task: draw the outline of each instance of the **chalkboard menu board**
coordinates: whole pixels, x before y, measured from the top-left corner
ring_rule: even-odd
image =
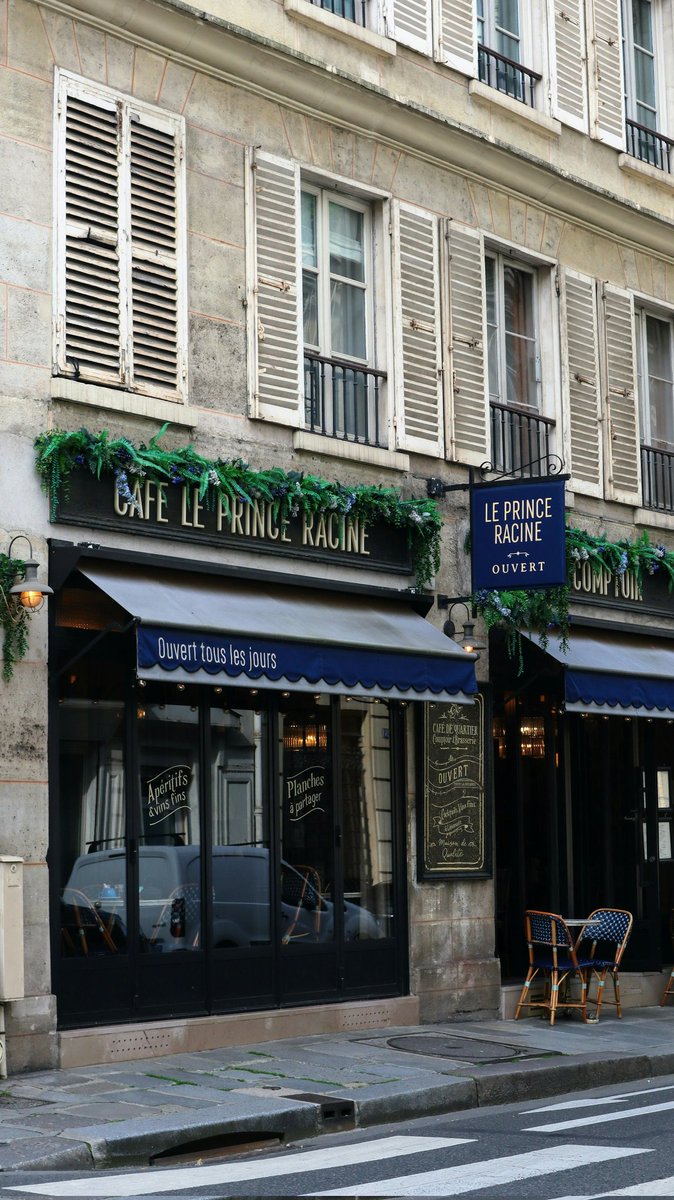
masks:
[[[487,819],[486,789],[487,763],[484,731],[485,719],[484,696],[478,694],[473,705],[450,703],[428,703],[423,706],[418,840],[419,878],[489,877],[491,873],[489,829]]]

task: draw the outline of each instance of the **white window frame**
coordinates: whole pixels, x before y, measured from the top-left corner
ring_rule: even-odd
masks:
[[[635,46],[633,34],[632,0],[621,0],[621,15],[623,50],[623,63],[625,94],[625,111],[627,118],[645,125],[645,121],[639,121],[637,110],[635,58]],[[663,133],[664,122],[663,118],[664,110],[661,79],[663,72],[662,52],[658,48],[663,46],[660,8],[655,0],[649,0],[651,7],[655,104],[654,111],[655,123],[652,130]]]
[[[674,313],[655,307],[635,298],[635,327],[636,367],[639,409],[640,440],[642,446],[665,450],[670,452],[674,451]],[[669,327],[669,354],[672,389],[672,441],[657,439],[652,435],[651,428],[649,371],[646,324],[647,317],[661,322]]]
[[[550,453],[562,453],[564,416],[561,404],[561,370],[559,293],[556,283],[557,265],[550,259],[527,253],[509,243],[501,243],[496,239],[490,239],[484,246],[484,259],[491,258],[497,263],[497,310],[499,322],[499,389],[502,394],[496,402],[512,412],[521,412],[523,416],[541,417],[555,422],[551,430]],[[505,389],[505,309],[503,287],[503,268],[506,264],[532,276],[533,321],[535,347],[535,364],[536,404],[519,401],[509,406]],[[485,274],[485,383],[491,423],[491,404],[493,397],[490,391],[486,291],[486,278]]]
[[[55,134],[54,179],[56,250],[53,261],[53,287],[55,299],[53,346],[53,375],[67,378],[75,387],[80,382],[180,403],[187,402],[187,357],[188,335],[186,218],[185,122],[184,118],[57,67],[55,74]],[[67,165],[65,108],[69,95],[122,112],[123,132],[119,161],[118,230],[119,276],[120,372],[114,374],[101,369],[90,368],[77,372],[66,356],[66,238],[67,234],[65,174]],[[132,258],[131,228],[130,149],[130,126],[134,114],[142,115],[170,132],[176,138],[176,236],[175,259],[177,300],[176,311],[176,389],[133,379],[133,330],[131,262]]]

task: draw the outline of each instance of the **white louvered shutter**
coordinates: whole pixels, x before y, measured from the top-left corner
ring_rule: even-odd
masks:
[[[621,21],[619,0],[588,0],[588,11],[590,23],[589,37],[591,54],[590,90],[591,106],[591,133],[598,139],[618,149],[625,149]]]
[[[588,133],[588,71],[584,0],[552,0],[549,7],[551,27],[554,31],[554,60],[552,94],[552,114],[559,120],[583,132]]]
[[[474,0],[436,0],[437,48],[436,52],[438,60],[470,76],[477,75],[477,26]]]
[[[635,505],[641,504],[640,477],[640,445],[635,370],[635,344],[633,302],[630,293],[604,283],[602,293],[603,376],[603,392],[605,405],[608,483],[607,493],[609,498]]]
[[[398,42],[429,56],[433,53],[432,16],[431,0],[387,0],[386,15],[387,34]]]
[[[595,279],[567,270],[563,276],[562,332],[563,342],[562,358],[566,373],[564,381],[564,407],[567,414],[567,444],[570,460],[567,464],[572,478],[572,489],[578,492],[599,496],[603,495],[603,441],[601,417],[596,292]]]
[[[101,97],[62,78],[59,82],[59,188],[58,338],[57,369],[84,380],[122,383],[123,337],[121,325],[120,211],[122,134],[120,109],[115,100]]]
[[[249,307],[249,357],[252,371],[250,416],[294,426],[299,426],[303,391],[303,342],[301,300],[300,218],[300,191],[299,170],[296,164],[258,151],[253,154],[249,176],[252,181],[252,205],[254,213],[254,235],[249,263],[252,302]]]
[[[489,412],[485,375],[485,333],[486,325],[484,284],[483,241],[480,232],[448,221],[450,331],[450,350],[452,393],[450,420],[452,457],[461,462],[473,465],[480,465],[490,458]]]
[[[438,218],[426,211],[400,204],[394,208],[394,252],[393,275],[395,287],[396,356],[395,361],[397,446],[408,450],[436,456],[444,454],[442,403],[440,304]]]
[[[57,370],[77,379],[115,385],[176,400],[185,394],[186,300],[184,257],[184,174],[182,120],[148,106],[121,98],[106,88],[89,85],[62,73],[58,77],[57,214],[58,238],[57,281]]]
[[[182,371],[181,346],[183,342],[179,306],[179,213],[181,202],[178,185],[180,164],[183,157],[182,138],[178,136],[174,122],[140,113],[131,113],[129,136],[131,232],[131,376],[134,386],[173,394],[180,388]]]

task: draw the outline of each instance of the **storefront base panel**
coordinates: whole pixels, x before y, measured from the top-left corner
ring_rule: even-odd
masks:
[[[417,997],[407,996],[377,1001],[292,1008],[260,1013],[233,1014],[200,1018],[158,1021],[151,1024],[122,1025],[61,1032],[59,1040],[59,1065],[63,1068],[79,1067],[251,1044],[287,1038],[419,1024],[419,1003]]]
[[[6,1057],[0,1065],[0,1076],[13,1075],[32,1070],[52,1069],[58,1065],[58,1035],[56,1031],[56,999],[54,995],[48,994],[14,1001],[0,1005],[0,1025],[4,1030]]]
[[[659,1006],[669,974],[669,969],[661,972],[620,972],[620,987],[622,1009]],[[501,987],[501,997],[500,1018],[506,1020],[513,1019],[522,987],[521,983]],[[613,988],[609,978],[606,982],[606,997],[601,1017],[601,1021],[615,1019],[615,1009],[607,1004],[613,997]],[[523,1009],[522,1020],[529,1015],[540,1019],[540,1014],[533,1010]]]

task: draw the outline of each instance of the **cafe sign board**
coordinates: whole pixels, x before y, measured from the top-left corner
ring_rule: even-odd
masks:
[[[521,589],[542,588],[566,585],[567,579],[565,528],[565,476],[535,480],[473,485],[471,498],[472,591]]]
[[[140,479],[134,484],[131,501],[120,496],[113,478],[97,478],[81,472],[74,472],[69,482],[68,495],[60,497],[55,518],[56,523],[97,528],[188,543],[194,546],[206,544],[229,550],[243,550],[329,562],[341,561],[367,568],[409,574],[413,568],[407,531],[374,519],[369,521],[336,510],[321,512],[299,511],[293,516],[281,516],[275,503],[260,499],[233,498],[227,506],[221,497],[215,497],[210,504],[205,497],[199,498],[199,488]]]
[[[487,783],[489,763],[485,742],[485,702],[483,694],[479,692],[472,705],[430,702],[423,706],[422,721],[419,819],[418,830],[418,874],[420,879],[488,878],[491,874],[491,846]]]

